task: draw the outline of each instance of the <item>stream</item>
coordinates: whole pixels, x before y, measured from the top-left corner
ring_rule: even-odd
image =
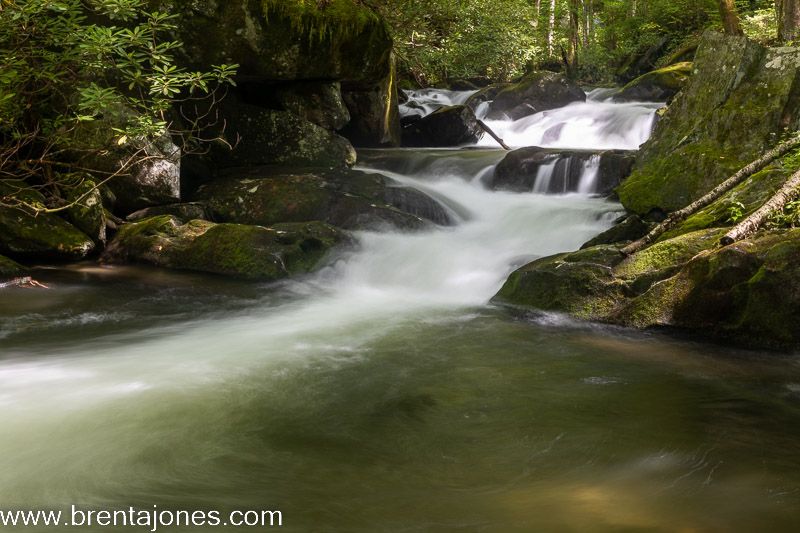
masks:
[[[539,182],[530,193],[492,192],[483,181],[504,155],[487,140],[462,150],[365,150],[358,164],[425,192],[444,205],[458,224],[417,233],[358,232],[356,248],[339,252],[316,274],[278,284],[252,284],[211,276],[138,267],[107,267],[89,263],[37,269],[35,278],[53,287],[47,291],[16,289],[3,293],[0,308],[0,508],[85,508],[279,509],[289,531],[796,531],[800,524],[800,367],[797,357],[740,351],[653,332],[645,333],[574,322],[558,315],[515,313],[489,303],[512,270],[535,258],[576,248],[611,225],[621,212],[619,204],[594,196],[590,162],[578,191],[547,195]],[[597,92],[588,101],[515,121],[490,121],[490,126],[514,146],[545,145],[552,148],[637,148],[651,132],[658,103],[614,104]],[[466,96],[440,92],[426,111]]]

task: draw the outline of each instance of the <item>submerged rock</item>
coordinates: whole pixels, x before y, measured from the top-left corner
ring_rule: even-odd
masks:
[[[652,71],[630,82],[612,97],[617,101],[654,101],[659,102],[670,101],[679,91],[685,87],[693,71],[693,62],[682,62]]]
[[[529,147],[510,151],[497,166],[494,173],[485,184],[494,190],[508,190],[518,192],[528,192],[536,189],[540,192],[561,193],[579,191],[586,174],[593,173],[592,190],[581,191],[602,194],[609,194],[629,175],[635,158],[635,152],[620,150],[600,151],[549,149],[537,147]],[[547,178],[540,176],[543,167],[549,169]]]
[[[519,82],[508,85],[499,91],[494,98],[489,108],[489,118],[498,118],[507,117],[514,120],[536,113],[565,106],[574,102],[582,102],[586,101],[586,95],[580,87],[562,74],[546,71],[537,71],[529,74],[522,78]]]
[[[403,129],[403,145],[408,146],[435,147],[451,147],[475,143],[482,137],[483,131],[480,127],[473,111],[467,105],[456,105],[443,107],[428,115],[410,124]]]
[[[88,236],[55,214],[49,213],[32,214],[27,208],[0,206],[0,252],[16,258],[41,258],[59,260],[71,260],[84,258],[95,249],[95,243]],[[44,206],[44,196],[19,182],[0,182],[0,198],[6,198],[6,203],[12,204],[19,200],[31,205]]]
[[[124,226],[109,245],[103,255],[103,260],[110,263],[141,262],[168,268],[200,271],[248,279],[271,281],[314,270],[326,254],[336,245],[347,240],[342,232],[322,222],[310,222],[295,224],[278,224],[269,228],[258,226],[234,224],[219,224],[195,219],[184,224],[172,216],[160,216]]]
[[[321,220],[336,226],[348,229],[373,229],[379,226],[388,226],[404,229],[414,229],[426,227],[431,223],[447,225],[452,223],[448,212],[437,202],[420,191],[399,186],[383,175],[346,169],[337,170],[260,168],[242,170],[204,185],[197,193],[197,199],[205,203],[216,221],[268,225],[280,222],[299,222],[311,220]]]

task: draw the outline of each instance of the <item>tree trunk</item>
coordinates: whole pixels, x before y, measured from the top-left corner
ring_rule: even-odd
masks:
[[[659,237],[699,210],[709,205],[749,177],[762,169],[772,162],[800,146],[800,135],[779,145],[768,152],[763,156],[747,165],[699,199],[684,208],[674,212],[645,236],[622,249],[623,254],[629,255],[637,252],[653,242]]]
[[[534,30],[538,30],[539,25],[540,21],[541,11],[541,0],[536,0],[535,5],[535,14],[533,22],[533,26]]]
[[[547,40],[548,48],[548,57],[552,57],[554,53],[555,29],[555,22],[556,0],[550,0],[550,5],[549,20]]]
[[[726,246],[751,235],[756,232],[773,213],[783,210],[786,205],[800,196],[800,170],[789,178],[773,197],[769,200],[760,208],[736,226],[719,240],[721,245]]]
[[[568,54],[569,72],[572,78],[577,73],[578,59],[578,53],[580,41],[580,24],[581,0],[570,0],[569,7],[569,47]]]
[[[776,0],[776,11],[778,23],[778,30],[779,38],[784,41],[792,41],[797,39],[800,35],[800,0]]]
[[[743,31],[741,27],[739,18],[734,1],[735,0],[719,0],[719,9],[725,33],[733,35],[743,35]]]

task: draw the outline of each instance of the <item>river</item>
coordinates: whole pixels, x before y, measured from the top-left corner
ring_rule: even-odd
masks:
[[[739,351],[655,332],[643,333],[575,322],[557,315],[516,313],[489,303],[511,270],[534,258],[573,249],[611,225],[621,206],[592,195],[588,178],[579,192],[555,195],[488,191],[482,181],[504,154],[483,142],[471,149],[364,151],[360,164],[427,192],[448,208],[458,224],[413,234],[387,231],[359,232],[355,249],[341,251],[314,275],[270,286],[142,267],[103,267],[91,263],[38,269],[36,277],[52,286],[46,291],[17,289],[2,293],[0,316],[0,508],[65,508],[72,504],[95,509],[279,509],[289,531],[796,531],[800,523],[800,367],[795,357]],[[544,143],[557,148],[636,148],[649,134],[657,104],[619,104],[595,100],[513,123],[498,121],[492,125],[516,145]]]

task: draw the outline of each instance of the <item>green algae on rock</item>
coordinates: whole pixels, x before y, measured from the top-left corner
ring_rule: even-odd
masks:
[[[625,85],[619,92],[614,95],[614,99],[620,101],[669,101],[686,85],[693,71],[693,62],[682,62],[658,69],[645,74]]]
[[[346,241],[345,234],[329,225],[319,222],[277,224],[271,227],[235,224],[218,224],[202,220],[193,220],[184,224],[174,217],[166,215],[151,218],[124,226],[104,252],[103,260],[110,263],[142,262],[168,268],[207,272],[247,279],[270,281],[312,271],[334,246]]]

